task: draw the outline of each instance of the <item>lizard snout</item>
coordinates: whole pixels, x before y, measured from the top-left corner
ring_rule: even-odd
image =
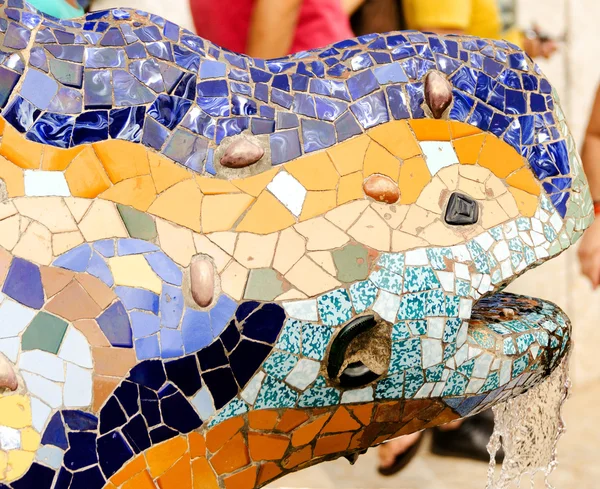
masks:
[[[0,390],[7,389],[11,391],[16,391],[18,387],[18,379],[13,367],[11,363],[4,355],[0,354]]]

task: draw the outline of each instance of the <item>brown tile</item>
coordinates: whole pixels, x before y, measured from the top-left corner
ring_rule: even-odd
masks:
[[[74,321],[80,319],[91,319],[95,318],[100,314],[102,310],[98,304],[96,303],[79,283],[74,281],[69,284],[65,289],[60,292],[47,303],[45,309],[50,312],[70,321]]]
[[[451,408],[447,407],[435,417],[432,421],[428,423],[425,427],[426,428],[437,426],[448,423],[457,419],[461,416],[454,412]]]
[[[357,406],[349,407],[350,412],[364,425],[368,425],[370,423],[374,404],[370,403],[371,404],[365,404]]]
[[[75,273],[70,271],[59,268],[42,266],[40,269],[41,277],[46,297],[48,298],[52,297],[65,288],[71,281],[75,275]]]
[[[110,343],[100,328],[98,324],[95,320],[91,319],[82,319],[74,322],[73,325],[80,331],[84,334],[87,339],[90,346],[95,347],[111,347]]]
[[[303,423],[308,419],[308,415],[304,411],[292,409],[287,409],[283,414],[276,428],[279,431],[285,432],[289,432]]]
[[[92,352],[94,363],[94,372],[95,374],[122,378],[136,365],[137,361],[134,350],[129,348],[103,347],[93,347]]]
[[[278,416],[278,412],[274,410],[260,410],[258,411],[251,411],[248,415],[248,420],[250,428],[257,430],[273,430],[277,422]]]
[[[106,377],[98,375],[94,375],[93,380],[93,400],[92,407],[94,412],[98,412],[104,404],[107,399],[112,395],[115,389],[119,384],[121,380],[120,378],[110,377]]]
[[[319,432],[325,424],[329,418],[329,414],[320,417],[311,422],[304,425],[294,431],[292,437],[292,445],[296,447],[304,445],[310,443]]]
[[[419,431],[423,429],[426,423],[424,421],[414,418],[410,421],[395,433],[389,438],[394,438],[400,436],[413,433]]]
[[[229,440],[237,433],[244,424],[244,419],[240,417],[236,417],[227,420],[206,432],[206,445],[210,451],[210,452],[215,453]]]
[[[78,274],[76,279],[84,288],[96,303],[103,309],[107,308],[117,297],[115,293],[103,282],[95,277],[87,274]]]
[[[193,485],[193,489],[219,489],[219,485],[217,481],[217,477],[207,460],[204,458],[200,458],[192,461]]]
[[[282,473],[282,469],[274,462],[267,462],[260,465],[258,474],[257,483],[258,486],[261,486],[267,482],[272,480],[276,477]]]
[[[352,418],[348,411],[345,407],[340,407],[333,415],[321,433],[325,434],[328,433],[334,433],[350,431],[355,431],[361,427],[357,421]]]
[[[341,433],[337,434],[318,438],[317,443],[316,443],[314,455],[317,456],[321,456],[345,451],[348,447],[353,433]]]
[[[289,437],[278,435],[271,435],[255,433],[248,433],[248,444],[251,458],[256,462],[268,460],[280,460],[284,455],[290,443]]]
[[[249,464],[250,460],[247,447],[244,439],[241,433],[238,433],[221,448],[210,460],[210,462],[215,471],[220,475],[234,471]]]
[[[224,479],[225,489],[253,489],[255,486],[257,471],[257,466],[251,466],[235,474]]]
[[[376,408],[375,414],[372,419],[377,422],[390,422],[399,421],[402,416],[402,402],[391,402],[379,404]]]
[[[433,401],[426,399],[420,400],[409,400],[405,401],[404,408],[402,415],[402,421],[408,421],[419,414],[419,412],[425,409],[431,405]]]
[[[305,446],[305,447],[292,453],[287,457],[283,461],[281,465],[287,469],[291,469],[311,459],[312,457],[312,446]]]

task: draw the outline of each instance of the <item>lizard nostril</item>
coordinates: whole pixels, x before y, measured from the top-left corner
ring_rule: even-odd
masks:
[[[366,195],[377,201],[392,204],[398,201],[400,197],[400,191],[397,184],[390,177],[379,175],[372,175],[363,183],[363,189]]]
[[[0,389],[8,389],[12,391],[17,390],[18,386],[18,380],[14,370],[10,362],[0,353]]]
[[[453,98],[452,87],[446,78],[438,72],[432,71],[426,76],[425,83],[425,98],[427,105],[430,109],[435,119],[440,119],[445,111],[450,105]]]
[[[197,259],[192,262],[190,268],[191,293],[194,300],[200,307],[207,307],[213,302],[215,286],[214,269],[213,265],[209,260],[203,259]]]
[[[258,162],[264,155],[264,149],[257,145],[247,139],[243,138],[232,143],[226,150],[220,160],[220,164],[228,168],[243,168]]]

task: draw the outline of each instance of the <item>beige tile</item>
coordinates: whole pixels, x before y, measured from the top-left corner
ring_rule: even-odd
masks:
[[[444,168],[437,173],[437,176],[442,180],[449,190],[455,190],[458,184],[459,172],[459,167],[462,165],[454,165],[449,167]]]
[[[292,289],[286,292],[285,292],[276,298],[276,300],[280,301],[291,300],[300,300],[309,298],[305,294],[301,292],[296,289]]]
[[[349,241],[349,237],[343,232],[323,217],[318,217],[294,226],[295,230],[307,239],[307,243],[306,247],[308,251],[328,250],[340,247]]]
[[[197,254],[204,254],[209,256],[213,259],[218,272],[222,272],[231,259],[231,256],[218,246],[209,240],[206,236],[194,233],[193,237],[196,251]]]
[[[357,241],[365,245],[380,251],[390,251],[391,239],[391,230],[385,221],[372,209],[368,207],[358,220],[348,231],[351,236]]]
[[[507,214],[498,202],[498,200],[494,200],[481,203],[480,210],[481,208],[481,223],[485,229],[489,229],[506,221],[509,217]]]
[[[304,254],[306,250],[306,240],[292,228],[281,231],[275,254],[273,266],[276,270],[282,274],[287,273],[290,269]]]
[[[466,194],[475,199],[483,200],[486,199],[486,188],[484,184],[479,182],[461,177],[458,184],[457,190]]]
[[[143,255],[131,255],[129,256],[121,256],[108,259],[108,263],[114,278],[115,285],[119,285],[146,289],[154,292],[160,294],[162,290],[162,282],[152,269],[146,260]]]
[[[417,200],[417,205],[424,209],[438,214],[442,212],[442,205],[446,198],[446,195],[449,191],[446,185],[440,178],[436,176],[432,180],[423,190]]]
[[[266,235],[260,235],[248,233],[240,233],[237,240],[234,257],[240,264],[249,269],[258,268],[265,268],[270,267],[275,253],[275,249],[278,238],[278,233],[274,233]]]
[[[73,216],[77,222],[80,222],[83,217],[93,202],[94,201],[90,199],[76,198],[69,197],[64,199],[66,204],[70,210]]]
[[[39,197],[37,198],[22,198],[14,200],[15,205],[21,214],[41,223],[53,233],[73,231],[78,231],[77,225],[67,206],[61,198],[57,197]]]
[[[13,202],[9,201],[5,201],[7,202],[0,202],[0,220],[6,219],[6,218],[14,215],[18,212]]]
[[[75,231],[73,232],[60,233],[52,235],[52,247],[54,256],[56,257],[70,250],[83,243],[84,241],[83,237],[79,231]]]
[[[410,205],[392,205],[376,203],[371,203],[371,208],[381,216],[390,228],[397,229],[403,222],[410,208]]]
[[[20,240],[12,251],[14,255],[43,265],[50,265],[53,259],[52,246],[52,236],[49,230],[37,222],[33,222],[21,236]]]
[[[244,267],[235,261],[233,259],[230,264],[226,268],[221,275],[221,287],[224,292],[236,300],[241,300],[245,289],[248,277],[249,271]]]
[[[186,268],[190,264],[191,258],[196,254],[192,232],[191,230],[172,224],[170,222],[157,218],[156,221],[158,235],[161,248],[164,252],[176,262]]]
[[[398,229],[398,230],[417,237],[423,229],[434,222],[439,219],[440,215],[426,210],[413,204],[410,208],[405,219],[402,224]]]
[[[311,252],[307,254],[312,260],[320,266],[328,273],[334,276],[336,276],[337,271],[330,251],[319,251],[315,252]]]
[[[429,246],[429,243],[423,239],[400,231],[394,230],[392,233],[392,243],[391,252],[401,252],[410,250],[415,249],[420,247]]]
[[[15,215],[0,221],[0,246],[8,250],[12,250],[17,243],[19,239],[20,235],[20,221],[21,219],[19,215]]]
[[[226,252],[231,255],[233,255],[236,241],[238,233],[230,232],[217,232],[206,235],[208,239],[209,239],[224,250]]]
[[[492,173],[489,169],[476,165],[459,165],[459,174],[463,177],[476,182],[480,183],[484,183],[489,178]]]
[[[310,297],[336,288],[342,285],[334,277],[328,274],[307,257],[303,256],[284,277],[295,287]]]
[[[343,205],[328,212],[324,217],[341,229],[345,231],[356,221],[369,204],[369,201],[365,200],[360,200]]]
[[[506,185],[499,178],[493,175],[485,183],[486,191],[486,195],[488,199],[494,199],[508,192]]]
[[[95,200],[89,210],[79,224],[80,229],[86,241],[90,242],[102,239],[118,237],[129,237],[119,213],[116,208],[116,205],[110,202],[99,200]]]

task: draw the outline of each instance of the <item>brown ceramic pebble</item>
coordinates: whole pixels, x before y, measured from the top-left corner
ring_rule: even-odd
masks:
[[[0,389],[8,389],[14,392],[18,387],[18,380],[11,364],[1,353],[0,355]]]
[[[197,304],[201,307],[207,307],[212,303],[214,295],[214,268],[211,262],[207,260],[199,259],[200,260],[193,261],[190,268],[191,288],[192,297]]]
[[[225,151],[220,160],[221,165],[230,168],[243,168],[255,163],[263,157],[264,153],[264,149],[244,138],[232,143]]]
[[[363,187],[365,194],[377,201],[384,202],[390,204],[397,202],[400,196],[400,192],[397,184],[388,177],[380,175],[371,175],[364,183]]]
[[[428,74],[425,81],[425,99],[435,119],[440,119],[445,111],[451,103],[453,98],[451,85],[445,77],[436,71],[433,71]]]

